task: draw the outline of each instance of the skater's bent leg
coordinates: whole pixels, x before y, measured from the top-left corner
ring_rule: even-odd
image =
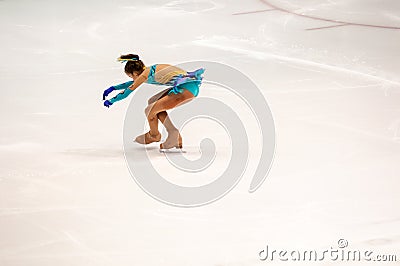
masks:
[[[165,119],[168,117],[168,113],[166,111],[162,111],[158,113],[157,116],[160,121],[164,124]]]
[[[169,118],[168,114],[166,111],[162,111],[157,114],[157,117],[163,124],[167,131],[168,132],[177,131],[176,127],[174,126],[172,122]],[[152,96],[148,101],[148,103],[149,105],[166,96],[167,96],[171,88],[168,88]],[[146,115],[147,117],[147,112]]]
[[[164,115],[166,120],[167,116],[167,113],[161,114],[164,111],[174,108],[187,102],[193,99],[194,97],[192,93],[186,90],[183,91],[185,92],[178,94],[170,94],[165,96],[153,103],[146,107],[146,108],[145,112],[148,118],[152,120],[156,117],[158,118],[157,115],[160,114],[162,120],[164,117],[163,118]]]
[[[163,111],[157,114],[158,119],[162,122],[168,133],[170,133],[174,131],[178,131],[178,130],[173,124],[170,118],[169,117],[168,113],[165,111]]]
[[[155,103],[153,103],[146,107],[145,112],[150,128],[150,134],[154,136],[158,135],[159,134],[158,127],[158,115],[151,111],[155,108],[154,107]]]
[[[177,129],[173,125],[169,118],[167,113],[161,113],[167,110],[171,109],[187,102],[194,98],[193,94],[186,90],[180,94],[170,94],[165,96],[153,103],[148,106],[145,111],[149,123],[151,135],[159,133],[158,128],[158,114],[160,114],[160,118],[165,120],[163,121],[169,129],[172,130]]]
[[[168,88],[154,95],[150,98],[149,97],[148,103],[149,105],[153,103],[167,95],[170,90],[170,88]]]
[[[182,139],[178,131],[172,123],[168,115],[165,111],[174,108],[187,102],[193,99],[194,97],[192,93],[186,90],[182,93],[178,94],[172,94],[165,96],[146,108],[146,111],[148,115],[148,119],[150,128],[154,128],[152,132],[158,132],[158,120],[156,123],[157,118],[163,119],[168,132],[168,138],[164,143],[160,145],[160,149],[161,148],[182,147]],[[160,117],[157,116],[160,115]]]
[[[153,135],[157,135],[159,134],[158,127],[158,119],[162,122],[168,133],[174,132],[176,131],[177,132],[178,130],[173,124],[169,117],[167,112],[166,111],[162,111],[156,114],[156,115],[151,111],[154,106],[155,105],[151,105],[147,107],[145,111],[150,128],[150,134]]]

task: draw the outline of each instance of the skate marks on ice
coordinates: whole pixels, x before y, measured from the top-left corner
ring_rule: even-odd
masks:
[[[176,1],[172,1],[164,5],[164,8],[175,10],[183,11],[184,12],[193,13],[208,12],[222,7],[223,5],[216,3],[212,1],[200,1],[192,2]]]
[[[264,9],[234,13],[231,15],[247,15],[257,13],[266,12],[270,12],[274,11],[289,14],[295,17],[299,17],[312,20],[321,22],[330,23],[331,25],[310,28],[304,29],[309,31],[312,30],[319,30],[328,29],[336,27],[353,26],[370,28],[374,28],[390,30],[400,30],[400,25],[375,24],[369,23],[354,22],[350,20],[346,20],[330,18],[325,17],[321,15],[314,15],[305,13],[308,11],[314,11],[316,7],[306,8],[303,5],[300,10],[301,12],[283,7],[282,8],[280,3],[274,4],[269,0],[261,0],[261,2],[269,8]]]
[[[165,149],[160,149],[158,144],[143,145],[133,141],[134,145],[133,145],[124,151],[130,156],[134,156],[136,161],[153,160],[165,157],[171,165],[180,170],[186,172],[195,173],[203,171],[212,165],[216,158],[217,152],[216,153],[217,148],[212,140],[206,138],[201,141],[200,146],[194,145],[186,145],[181,149],[177,148]]]
[[[68,149],[64,150],[60,153],[64,155],[77,156],[91,157],[98,158],[118,158],[122,157],[123,159],[123,152],[119,149],[102,149],[89,148],[85,149]]]

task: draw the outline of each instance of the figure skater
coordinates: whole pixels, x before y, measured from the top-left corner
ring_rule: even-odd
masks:
[[[202,75],[206,69],[201,68],[192,72],[188,72],[178,67],[166,64],[157,64],[146,67],[140,59],[138,55],[132,54],[121,55],[117,60],[123,63],[126,62],[125,69],[125,73],[134,80],[128,82],[113,86],[103,92],[104,106],[109,107],[116,102],[125,98],[133,91],[139,87],[144,82],[151,84],[162,85],[168,85],[170,87],[152,96],[148,101],[148,105],[145,109],[145,113],[150,127],[150,131],[136,137],[135,141],[141,144],[148,144],[161,141],[161,135],[158,129],[158,119],[162,122],[168,133],[168,137],[160,146],[160,151],[168,150],[173,148],[182,149],[182,138],[180,132],[173,124],[166,111],[188,102],[197,97],[202,79]],[[106,98],[113,90],[123,90],[113,98],[106,100]]]

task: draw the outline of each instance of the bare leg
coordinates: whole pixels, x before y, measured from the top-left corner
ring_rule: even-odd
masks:
[[[166,111],[162,111],[157,114],[157,118],[159,119],[166,129],[168,133],[178,131],[170,119],[167,112]],[[149,99],[148,102],[149,105],[164,97],[168,95],[168,93],[170,90],[170,88],[168,88],[156,94]]]
[[[150,132],[150,131],[146,133],[136,137],[135,141],[142,144],[148,144],[153,142],[157,142],[161,140],[161,135],[157,132]],[[167,95],[170,89],[171,88],[168,88],[154,95],[150,98],[149,97],[148,104],[149,106],[154,103],[158,100]],[[165,119],[169,115],[164,111],[160,113],[161,120],[159,117],[157,114],[157,118],[164,124]],[[175,128],[172,124],[172,122],[168,119],[170,123],[167,122],[165,126],[167,130],[168,133],[171,129]],[[146,107],[146,118],[147,116],[147,109]]]
[[[168,133],[178,131],[176,127],[173,124],[169,117],[167,112],[166,111],[162,111],[157,114],[157,118],[159,119],[166,129]],[[148,103],[149,105],[166,96],[170,90],[170,88],[164,90],[157,94],[151,97],[148,101]]]
[[[157,116],[161,122],[162,122],[168,133],[168,136],[165,142],[160,145],[160,148],[166,148],[174,146],[182,147],[182,138],[180,134],[178,129],[174,126],[168,115],[167,111],[163,111],[159,113],[158,112]]]
[[[177,94],[173,94],[167,95],[158,100],[147,107],[145,111],[146,113],[150,128],[150,134],[154,136],[159,133],[158,128],[158,119],[163,122],[169,134],[167,140],[159,146],[163,148],[168,148],[182,145],[182,139],[178,131],[169,118],[166,110],[172,109],[193,99],[194,97],[192,93],[184,89],[183,93]]]
[[[178,130],[173,124],[169,117],[168,113],[165,111],[163,111],[157,114],[158,119],[162,122],[168,133],[175,132],[173,131],[178,131]]]

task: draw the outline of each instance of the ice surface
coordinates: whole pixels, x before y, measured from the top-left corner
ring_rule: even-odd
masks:
[[[353,249],[371,249],[377,253],[392,254],[400,250],[400,179],[400,8],[399,1],[345,0],[247,1],[220,0],[216,1],[121,1],[0,1],[1,56],[0,67],[1,96],[0,173],[0,266],[33,265],[208,265],[217,266],[262,265],[257,253],[267,245],[287,249],[322,249],[335,246],[338,239],[345,238]],[[177,208],[160,203],[143,192],[132,179],[125,164],[122,146],[122,133],[124,116],[129,100],[115,104],[109,109],[102,107],[101,94],[108,86],[128,80],[116,58],[122,53],[137,52],[146,64],[163,63],[175,64],[192,60],[210,60],[233,66],[251,78],[262,91],[272,110],[276,124],[277,146],[274,163],[266,181],[253,195],[247,192],[260,155],[258,130],[249,110],[227,91],[203,83],[199,97],[207,96],[222,99],[236,107],[251,136],[249,166],[239,185],[226,196],[213,204],[197,208]],[[221,128],[207,134],[208,122],[199,120],[187,127],[184,137],[189,150],[197,146],[205,134],[219,143],[219,152],[210,173],[218,174],[229,160],[229,144]],[[211,174],[198,180],[177,175],[171,180],[186,185],[214,180]],[[164,157],[158,157],[158,171],[165,171],[169,166]],[[340,263],[325,261],[314,265],[335,265]],[[133,137],[144,132],[131,132]],[[148,87],[156,93],[160,88]]]

